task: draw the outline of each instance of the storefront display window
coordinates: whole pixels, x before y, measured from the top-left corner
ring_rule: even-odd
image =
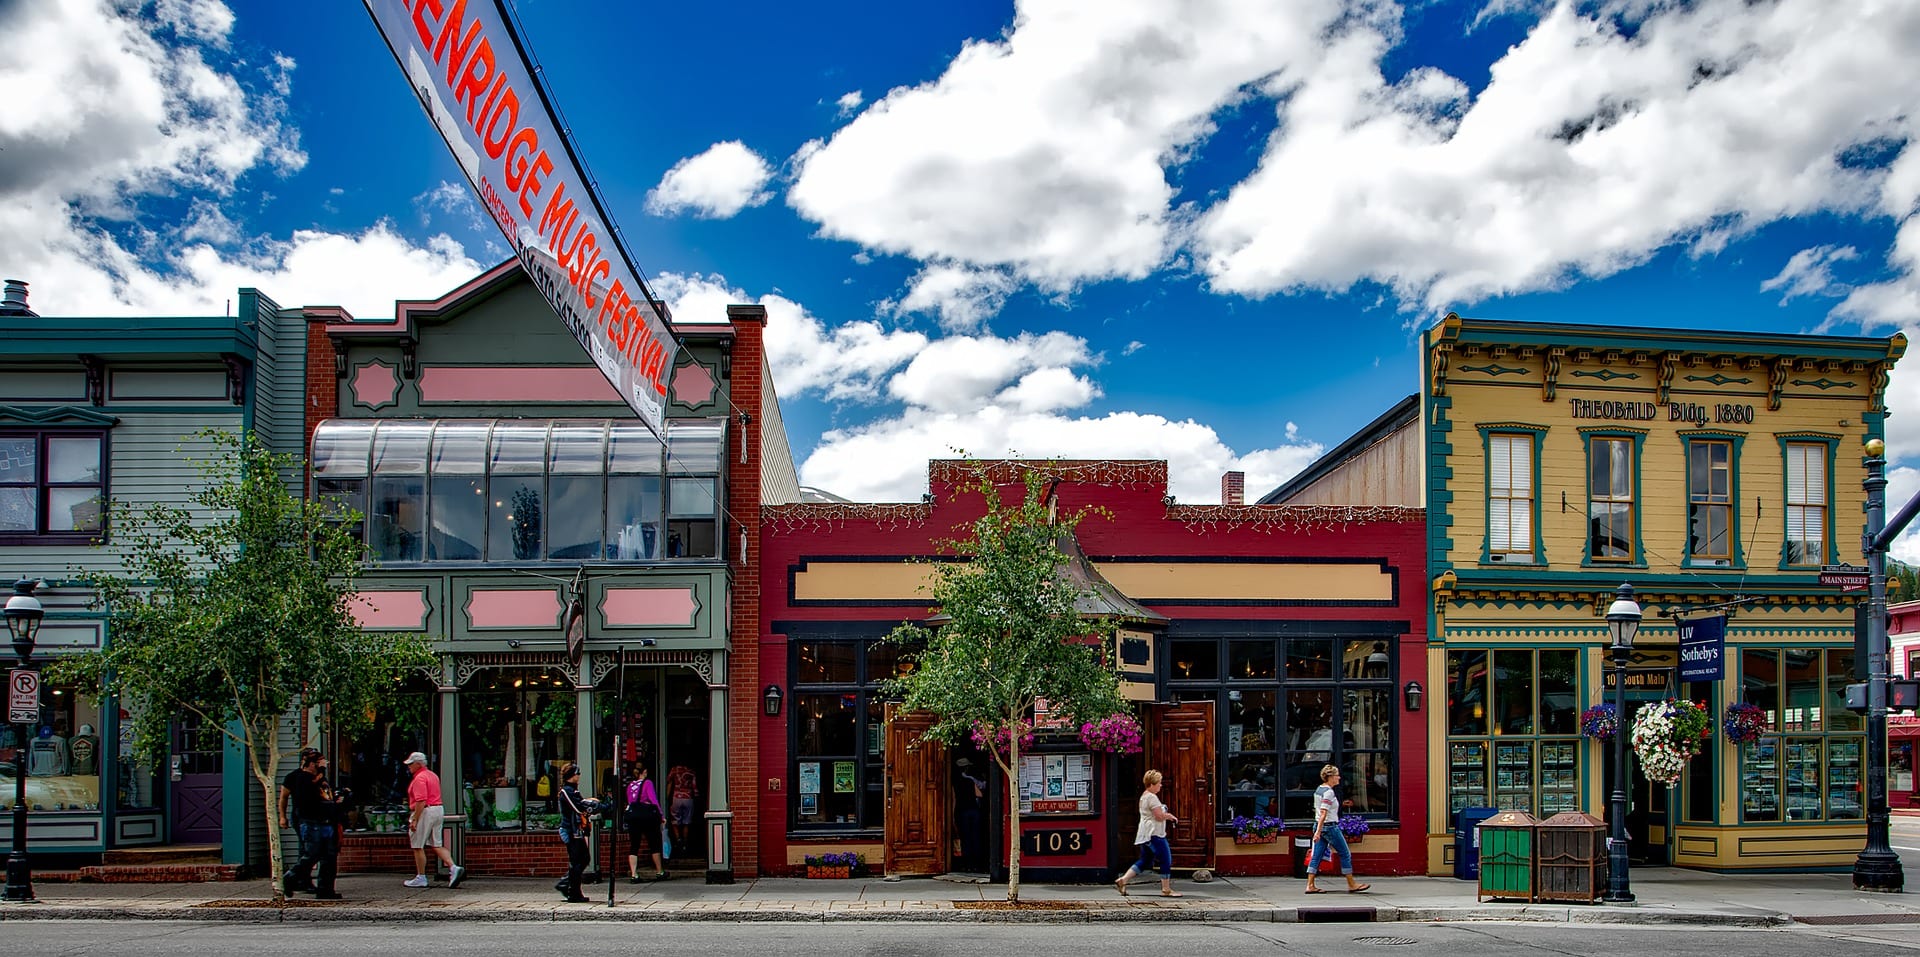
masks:
[[[134,709],[122,699],[120,703],[117,724],[118,733],[113,754],[116,761],[116,807],[121,810],[150,810],[158,807],[158,799],[156,792],[156,759],[142,758],[138,753],[134,737]]]
[[[340,742],[332,749],[336,785],[351,792],[347,800],[347,829],[354,831],[373,829],[395,830],[406,805],[406,789],[411,777],[403,763],[407,755],[415,751],[431,754],[437,750],[439,721],[438,694],[430,682],[413,675],[377,710],[371,725],[354,737]]]
[[[608,420],[410,420],[330,420],[321,424],[313,439],[314,493],[365,515],[364,533],[371,557],[383,563],[697,559],[719,558],[725,420],[673,420],[664,445],[645,427]]]
[[[793,682],[791,717],[794,761],[792,810],[795,827],[880,828],[884,819],[885,703],[877,684],[910,668],[896,645],[875,642],[873,638],[827,638],[792,641],[789,673]]]
[[[1829,687],[1844,687],[1852,671],[1851,649],[1748,649],[1740,656],[1742,700],[1762,709],[1770,734],[1740,748],[1741,820],[1752,823],[1859,820],[1864,817],[1863,760],[1864,742],[1859,717],[1834,704]]]
[[[72,687],[42,684],[39,721],[30,728],[24,741],[20,735],[22,725],[0,725],[0,772],[12,778],[21,747],[27,749],[26,805],[29,809],[43,811],[99,811],[102,752],[100,710],[95,702],[76,693]],[[13,780],[0,787],[0,806],[11,809],[17,792]]]
[[[550,829],[558,826],[557,771],[575,759],[578,695],[570,680],[557,668],[532,668],[486,670],[475,676],[458,694],[463,782],[471,828],[478,830]]]
[[[1169,640],[1169,688],[1185,700],[1214,700],[1219,766],[1226,773],[1215,812],[1222,823],[1238,816],[1278,816],[1306,821],[1311,815],[1311,799],[1322,767],[1331,762],[1343,768],[1349,813],[1381,815],[1390,813],[1393,788],[1392,733],[1394,712],[1390,638],[1289,637],[1245,638],[1180,637]]]
[[[1525,810],[1542,817],[1579,807],[1581,768],[1577,720],[1579,651],[1572,649],[1542,650],[1520,649],[1461,649],[1447,652],[1448,728],[1447,761],[1449,812],[1473,806]]]

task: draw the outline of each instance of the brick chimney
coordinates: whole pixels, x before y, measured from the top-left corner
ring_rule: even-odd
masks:
[[[0,315],[38,317],[28,306],[28,282],[15,279],[5,279],[4,284],[4,293],[0,295]]]
[[[1221,504],[1237,506],[1244,504],[1244,473],[1240,471],[1228,471],[1223,474],[1220,485],[1221,493]]]

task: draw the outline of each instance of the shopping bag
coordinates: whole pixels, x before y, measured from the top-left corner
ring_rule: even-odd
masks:
[[[661,845],[663,857],[667,858],[671,858],[673,852],[670,832],[663,826],[661,832]]]

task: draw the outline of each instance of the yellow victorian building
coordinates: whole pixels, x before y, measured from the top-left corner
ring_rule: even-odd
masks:
[[[1835,870],[1849,867],[1864,841],[1864,721],[1843,707],[1843,686],[1855,679],[1855,609],[1863,596],[1819,583],[1821,565],[1861,562],[1863,441],[1883,435],[1885,386],[1906,339],[1754,334],[1488,321],[1449,316],[1424,335],[1422,410],[1431,599],[1429,625],[1430,738],[1429,871],[1454,870],[1456,821],[1480,808],[1525,809],[1540,817],[1575,808],[1604,817],[1611,781],[1610,747],[1582,734],[1581,711],[1613,696],[1605,613],[1619,584],[1632,583],[1646,614],[1625,675],[1629,717],[1639,704],[1675,697],[1705,704],[1715,732],[1673,788],[1647,781],[1632,761],[1628,826],[1635,861],[1722,870]],[[1684,625],[1725,615],[1717,676],[1694,681],[1696,653],[1683,670],[1678,637]],[[1720,729],[1727,708],[1741,702],[1759,708],[1765,731],[1752,742],[1731,745]]]

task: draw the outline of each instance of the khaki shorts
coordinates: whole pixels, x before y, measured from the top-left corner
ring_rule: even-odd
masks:
[[[423,809],[420,815],[418,825],[409,832],[410,847],[417,849],[427,847],[442,847],[445,818],[444,806],[432,805]]]

